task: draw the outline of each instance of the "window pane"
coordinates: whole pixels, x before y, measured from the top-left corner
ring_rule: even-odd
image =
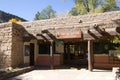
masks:
[[[29,45],[25,45],[24,54],[25,56],[29,56],[30,52],[30,46]]]
[[[39,44],[39,54],[50,54],[50,44]]]
[[[113,45],[109,42],[94,42],[94,54],[108,54],[109,52],[108,51],[112,49],[113,49],[112,46]]]

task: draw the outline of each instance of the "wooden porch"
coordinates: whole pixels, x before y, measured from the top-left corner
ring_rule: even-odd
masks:
[[[54,61],[55,47],[55,43],[59,41],[62,41],[64,44],[64,54],[68,54],[70,53],[65,51],[69,51],[70,51],[69,48],[68,48],[67,47],[67,44],[71,45],[71,43],[76,43],[77,41],[78,45],[80,42],[86,42],[87,46],[82,48],[84,54],[86,54],[86,50],[87,51],[88,61],[88,68],[91,72],[94,67],[94,63],[93,44],[96,40],[98,42],[102,40],[107,41],[108,41],[112,40],[114,36],[118,35],[120,32],[120,19],[111,17],[110,19],[98,20],[91,21],[79,22],[80,21],[73,23],[75,22],[69,23],[56,23],[54,26],[53,24],[49,25],[44,25],[40,28],[37,30],[33,25],[33,28],[27,28],[28,33],[25,34],[27,35],[23,35],[24,39],[24,42],[29,41],[32,39],[34,39],[38,40],[42,43],[50,43],[50,65],[52,69],[53,67]],[[79,55],[79,52],[74,52],[74,55]],[[98,15],[99,17],[101,16],[99,15]],[[33,34],[31,35],[31,32]],[[68,49],[68,50],[66,50],[66,48]],[[33,36],[34,37],[30,37],[32,36]]]

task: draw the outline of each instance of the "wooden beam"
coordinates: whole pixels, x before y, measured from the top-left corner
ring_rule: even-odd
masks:
[[[48,41],[48,38],[42,34],[38,34],[36,35],[37,39],[42,40]]]
[[[43,30],[42,33],[46,34],[46,37],[47,35],[50,39],[48,40],[54,40],[54,41],[58,39],[54,36],[56,35],[47,30]]]
[[[93,70],[93,41],[89,40],[88,43],[88,70],[91,71]]]
[[[79,30],[69,29],[68,30],[64,30],[56,32],[57,36],[55,37],[58,39],[71,39],[80,38],[81,39],[82,38],[82,34],[81,30],[77,29]]]
[[[88,34],[90,34],[93,38],[98,40],[99,38],[100,37],[96,36],[97,35],[93,33],[89,30],[88,29]]]

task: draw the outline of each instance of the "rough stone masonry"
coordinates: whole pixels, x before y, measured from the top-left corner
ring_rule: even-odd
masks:
[[[23,45],[22,38],[19,36],[21,35],[17,29],[15,29],[17,28],[12,25],[15,23],[4,23],[0,24],[0,69],[10,67],[15,67],[20,65],[23,64]]]

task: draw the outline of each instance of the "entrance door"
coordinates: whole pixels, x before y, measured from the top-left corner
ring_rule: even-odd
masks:
[[[87,65],[87,43],[85,42],[81,42],[77,43],[66,43],[65,46],[64,52],[65,50],[64,56],[64,60],[65,64],[74,65],[79,66],[83,65],[81,66]]]
[[[30,66],[34,66],[34,43],[30,43]]]

